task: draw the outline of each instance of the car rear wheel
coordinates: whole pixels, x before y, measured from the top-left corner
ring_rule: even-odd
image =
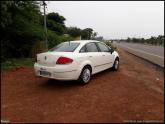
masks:
[[[119,68],[119,59],[117,57],[114,62],[113,69],[113,70],[117,71]]]
[[[89,82],[91,78],[91,71],[89,67],[84,67],[79,78],[79,80],[82,84],[86,84],[89,83]]]

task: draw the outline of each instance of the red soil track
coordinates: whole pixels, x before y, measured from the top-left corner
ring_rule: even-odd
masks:
[[[119,71],[106,70],[106,71],[93,75],[91,82],[87,85],[82,85],[74,81],[65,81],[67,82],[45,79],[47,78],[38,78],[34,76],[33,68],[22,67],[22,68],[5,71],[1,73],[1,120],[8,120],[11,122],[80,122],[105,122],[117,122],[142,121],[155,121],[164,122],[164,74],[164,70],[148,62],[130,54],[119,48],[120,58],[120,67]]]

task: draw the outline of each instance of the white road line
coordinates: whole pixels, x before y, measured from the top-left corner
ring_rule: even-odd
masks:
[[[164,59],[164,57],[160,56],[150,53],[147,52],[142,50],[137,50],[139,49],[127,47],[122,45],[124,47],[129,48],[127,49],[132,49],[132,50],[144,53],[146,53],[146,54],[158,57],[162,59]]]

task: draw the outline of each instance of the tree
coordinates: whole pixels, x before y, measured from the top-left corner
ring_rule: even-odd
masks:
[[[47,28],[51,30],[56,32],[58,34],[63,34],[65,30],[65,26],[56,22],[52,20],[47,20]]]
[[[96,39],[94,38],[96,37],[98,33],[97,32],[93,32],[92,35],[92,39]]]
[[[47,16],[48,21],[49,20],[52,20],[60,24],[64,25],[64,21],[67,20],[62,16],[57,13],[51,12],[53,13],[49,13]]]
[[[157,41],[159,45],[164,45],[164,36],[160,35],[157,37]]]
[[[55,12],[47,14],[47,25],[48,29],[52,30],[59,34],[63,34],[66,28],[65,29],[65,24],[64,23],[65,19],[62,15],[61,17],[58,13],[53,13]]]
[[[67,28],[67,29],[66,33],[73,37],[76,37],[81,35],[81,29],[76,27],[71,27]]]
[[[31,55],[32,51],[36,51],[37,45],[42,45],[44,40],[44,27],[43,29],[44,20],[40,10],[40,6],[42,2],[32,1],[1,1],[1,37],[1,50],[1,59],[6,58],[15,58],[28,57],[32,57]],[[79,28],[75,27],[68,28],[68,30],[66,30],[65,23],[65,18],[57,13],[50,13],[48,14],[47,15],[47,20],[48,34],[47,32],[48,44],[49,48],[50,48],[57,44],[68,40],[72,40],[74,36],[82,35],[83,34],[84,39],[92,39],[90,38],[94,35],[93,33],[93,29],[89,28],[87,28],[82,31]],[[61,35],[65,32],[67,32],[72,36],[65,36]],[[41,49],[45,46],[43,44],[43,47],[40,47]]]
[[[128,37],[126,41],[128,42],[139,43],[145,43],[155,45],[164,45],[164,36],[160,35],[156,37],[150,36],[152,37],[147,39],[141,38],[132,38],[132,39]]]
[[[131,38],[128,37],[126,41],[127,42],[131,42]]]
[[[12,23],[12,20],[11,17],[12,19],[11,14],[9,11],[9,8],[12,6],[13,2],[14,1],[0,1],[1,5],[1,28],[4,28],[8,25]]]
[[[1,37],[1,46],[2,60],[3,58],[12,57],[25,57],[29,56],[30,52],[29,52],[32,46],[35,42],[38,39],[42,39],[42,31],[39,25],[40,11],[39,3],[35,1],[1,1],[1,12],[4,14],[2,15],[7,14],[7,16],[5,16],[1,17],[3,21],[1,23],[1,28],[3,37]]]
[[[81,33],[82,39],[86,39],[87,40],[91,39],[92,34],[93,30],[92,28],[87,28],[83,30],[82,31]]]

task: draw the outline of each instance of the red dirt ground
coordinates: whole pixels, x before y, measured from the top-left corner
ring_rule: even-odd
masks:
[[[102,123],[111,122],[129,122],[133,121],[160,122],[164,122],[164,70],[148,62],[130,54],[119,48],[119,52],[121,57],[120,67],[119,71],[115,72],[111,70],[107,70],[93,76],[91,82],[87,85],[82,85],[74,81],[69,81],[63,82],[61,81],[51,80],[44,78],[38,78],[34,76],[33,68],[21,67],[23,68],[5,71],[1,73],[1,120],[8,120],[11,122],[75,122],[98,122]]]

